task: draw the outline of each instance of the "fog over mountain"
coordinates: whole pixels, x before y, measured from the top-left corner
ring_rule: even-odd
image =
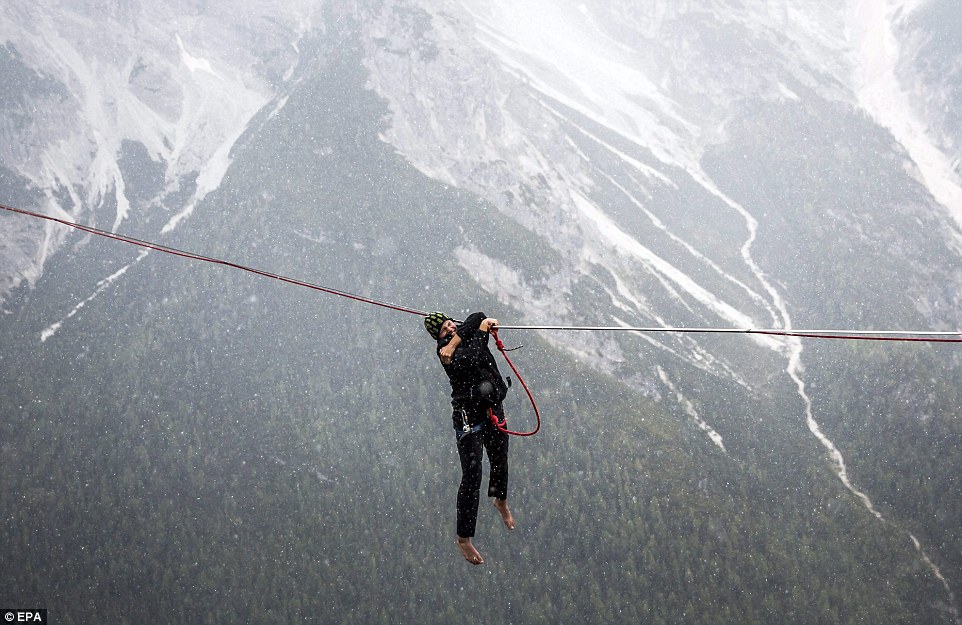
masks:
[[[511,446],[520,530],[509,538],[482,527],[478,539],[494,556],[487,572],[465,571],[451,542],[458,464],[447,423],[446,383],[418,318],[101,239],[0,210],[0,350],[3,535],[21,568],[3,572],[3,604],[48,606],[61,622],[85,622],[90,607],[116,619],[191,621],[199,609],[212,622],[312,620],[323,622],[448,622],[469,610],[487,610],[492,622],[929,622],[960,623],[962,493],[962,354],[956,344],[837,341],[753,334],[504,330],[545,414],[545,432]],[[962,324],[962,10],[958,0],[745,1],[358,0],[349,2],[9,2],[0,9],[0,202],[422,310],[444,310],[459,318],[481,308],[507,325],[958,331]],[[520,424],[531,417],[522,393],[511,392],[508,410]]]

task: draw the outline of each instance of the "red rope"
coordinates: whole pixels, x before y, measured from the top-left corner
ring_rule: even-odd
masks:
[[[373,305],[397,311],[425,317],[428,313],[292,278],[232,262],[214,258],[114,233],[47,215],[0,204],[0,209],[53,222],[91,234],[180,257],[211,263],[244,271],[260,276]],[[957,343],[962,342],[960,338],[927,338],[882,337],[767,330],[744,330],[740,332],[769,335],[829,339],[928,342]],[[491,332],[495,339],[497,347],[526,392],[536,417],[536,428],[529,432],[519,432],[506,429],[506,420],[499,421],[491,408],[488,414],[493,424],[498,430],[507,434],[521,437],[532,436],[540,430],[541,424],[540,412],[531,392],[526,383],[508,356],[496,328],[492,328]],[[599,330],[607,328],[551,328],[555,329],[584,329]],[[717,331],[709,329],[690,330],[691,331]],[[672,330],[667,328],[656,328],[651,330]]]
[[[871,331],[845,330],[781,330],[775,329],[679,327],[589,326],[544,325],[502,325],[500,329],[554,331],[591,331],[595,332],[680,333],[758,334],[775,336],[873,341],[893,341],[943,343],[962,343],[962,332],[956,331],[949,332],[885,330]],[[934,336],[956,337],[958,338],[929,338]]]
[[[194,260],[202,261],[245,271],[253,274],[278,280],[287,283],[393,310],[418,315],[424,317],[429,313],[372,299],[331,288],[284,276],[232,262],[214,258],[106,231],[50,216],[0,204],[1,209],[58,223],[81,231],[144,248]]]
[[[535,435],[540,429],[541,423],[540,412],[531,392],[524,380],[506,353],[503,343],[498,336],[498,331],[496,327],[491,327],[491,333],[495,340],[497,347],[524,389],[534,410],[536,418],[536,425],[535,429],[529,432],[520,432],[508,430],[506,426],[506,420],[499,421],[491,408],[489,408],[489,416],[493,425],[500,431],[506,434],[523,437]]]
[[[91,234],[168,254],[238,269],[260,276],[373,305],[423,317],[429,313],[389,303],[242,265],[114,233],[47,215],[0,204],[0,209],[53,222]],[[715,332],[757,334],[777,336],[825,339],[944,343],[962,343],[962,338],[946,338],[855,335],[854,334],[783,330],[696,328],[640,328],[616,327],[535,326],[504,326],[513,329],[570,330],[589,330],[594,331],[613,330],[655,332]],[[504,355],[510,366],[511,361]]]

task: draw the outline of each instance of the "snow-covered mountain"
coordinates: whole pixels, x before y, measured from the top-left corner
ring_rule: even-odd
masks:
[[[0,97],[0,200],[154,241],[186,229],[213,192],[236,193],[223,183],[254,134],[283,115],[289,99],[334,56],[317,41],[340,29],[355,33],[367,88],[386,104],[379,140],[431,181],[478,198],[537,246],[525,250],[498,239],[467,235],[462,221],[487,218],[463,214],[452,227],[450,262],[473,279],[472,287],[513,314],[506,324],[721,328],[962,329],[962,41],[958,0],[849,0],[839,5],[811,0],[626,1],[388,0],[317,2],[133,2],[31,3],[13,0],[0,7],[0,73],[8,86]],[[833,377],[854,354],[845,347],[814,347],[798,338],[665,333],[542,332],[541,338],[563,353],[675,411],[720,452],[745,461],[757,431],[803,430],[814,451],[877,526],[896,528],[943,590],[947,617],[958,621],[956,596],[962,564],[958,541],[926,525],[925,535],[890,502],[854,478],[848,449],[872,466],[852,414],[834,414]],[[37,283],[69,234],[61,228],[0,213],[0,299]],[[902,401],[957,436],[958,414],[946,414],[925,380],[958,378],[962,363],[957,351],[918,354]],[[113,265],[91,291],[74,293],[57,316],[44,320],[44,341],[68,326],[88,298],[124,275]],[[271,200],[294,183],[280,176],[259,191],[267,211],[299,210]],[[793,407],[760,425],[745,404],[767,411],[779,395]],[[315,243],[363,235],[363,225],[354,233],[294,233]],[[863,381],[866,396],[889,388],[892,380]],[[305,156],[321,161],[339,150],[323,144]],[[409,306],[443,306],[413,291]],[[388,237],[380,248],[389,257],[405,244]],[[311,135],[311,127],[296,127],[280,142]],[[317,100],[318,119],[335,107]],[[379,175],[356,162],[361,178]]]
[[[159,211],[165,216],[161,230],[173,228],[212,190],[218,187],[230,162],[230,149],[255,118],[284,103],[279,98],[299,59],[298,42],[314,27],[310,3],[260,2],[248,7],[187,1],[155,5],[147,3],[5,3],[0,28],[4,73],[2,164],[40,195],[43,208],[62,217],[93,222],[112,230],[121,229],[126,219]],[[22,279],[35,281],[62,234],[35,223],[16,221],[4,229],[10,246],[3,257],[3,295]]]
[[[487,2],[381,3],[360,13],[373,88],[390,103],[391,125],[384,138],[427,175],[478,194],[551,244],[564,261],[546,276],[535,279],[465,246],[457,258],[482,286],[508,303],[517,301],[527,323],[760,328],[791,328],[800,318],[809,327],[920,323],[933,329],[958,329],[962,211],[958,157],[952,152],[959,130],[945,101],[957,101],[958,48],[937,43],[947,2],[853,2],[841,8],[814,2],[683,3]],[[823,293],[823,297],[858,298],[855,305],[897,314],[820,319],[817,304],[791,304],[818,275],[790,275],[765,262],[788,237],[819,245],[812,232],[827,221],[851,229],[854,238],[877,239],[902,249],[914,275],[929,274],[902,299],[880,288],[869,294]],[[811,224],[784,230],[769,216],[794,207],[781,204],[782,198],[757,194],[753,179],[741,179],[742,189],[710,170],[723,166],[716,154],[738,159],[751,177],[764,177],[774,187],[758,144],[773,152],[794,151],[831,169],[857,167],[870,185],[897,185],[913,198],[909,205],[888,197],[884,206],[835,190],[837,206],[822,206]],[[765,376],[744,372],[743,344],[723,345],[687,335],[643,337],[657,351],[749,386]],[[556,335],[549,339],[642,387],[634,359],[603,334]],[[784,358],[793,379],[801,370],[802,343],[755,337],[756,346]],[[580,276],[597,280],[602,300],[587,307],[571,304],[571,286]],[[801,133],[772,125],[766,117],[795,110],[797,117],[812,116]],[[853,274],[867,274],[885,247],[857,251],[862,266],[849,267]],[[884,150],[897,163],[887,170],[868,171],[862,159]],[[907,227],[890,232],[879,216],[905,219]],[[827,154],[820,144],[823,136],[833,137],[838,154]],[[761,352],[752,363],[771,370],[774,361]],[[788,171],[787,188],[811,172]],[[877,132],[882,145],[865,142],[865,132]],[[832,254],[829,241],[814,254]],[[919,50],[936,48],[940,51],[919,57]]]
[[[608,273],[607,305],[614,307],[595,322],[641,325],[791,327],[792,315],[780,277],[757,262],[757,238],[768,208],[760,197],[746,203],[706,170],[705,159],[722,146],[735,147],[731,125],[749,125],[767,109],[829,105],[844,107],[819,123],[846,143],[853,119],[865,114],[892,134],[932,226],[919,236],[945,239],[950,268],[958,254],[962,216],[958,148],[959,127],[949,106],[958,90],[957,49],[940,36],[949,2],[853,2],[841,9],[808,2],[690,3],[387,2],[343,8],[359,19],[372,88],[390,104],[391,118],[384,138],[426,175],[478,194],[551,244],[566,261],[539,285],[465,247],[457,257],[463,265],[487,268],[476,276],[483,286],[513,300],[524,297],[524,322],[577,322],[586,314],[565,303],[565,287],[575,274]],[[176,227],[223,178],[233,145],[249,126],[283,106],[286,92],[297,82],[300,40],[323,25],[312,3],[258,3],[252,8],[187,3],[163,6],[6,5],[2,29],[6,72],[15,88],[5,92],[3,164],[52,211],[116,230],[129,218],[152,219],[161,233]],[[35,281],[62,231],[20,219],[11,222],[3,268],[4,293],[22,280]],[[716,360],[689,337],[654,337],[664,349],[681,348],[693,363]],[[939,329],[959,326],[959,318],[946,310],[947,317],[931,319]],[[756,336],[760,346],[791,353],[791,345]],[[556,337],[573,348],[598,337]]]

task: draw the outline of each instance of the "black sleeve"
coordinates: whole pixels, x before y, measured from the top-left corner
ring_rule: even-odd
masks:
[[[458,328],[458,333],[462,340],[479,330],[481,322],[486,318],[485,312],[475,312],[468,316]]]

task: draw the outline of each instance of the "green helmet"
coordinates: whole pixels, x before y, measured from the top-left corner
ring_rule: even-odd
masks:
[[[430,334],[432,338],[436,340],[438,339],[440,330],[445,321],[452,319],[442,312],[433,312],[424,317],[424,324],[426,331]]]

